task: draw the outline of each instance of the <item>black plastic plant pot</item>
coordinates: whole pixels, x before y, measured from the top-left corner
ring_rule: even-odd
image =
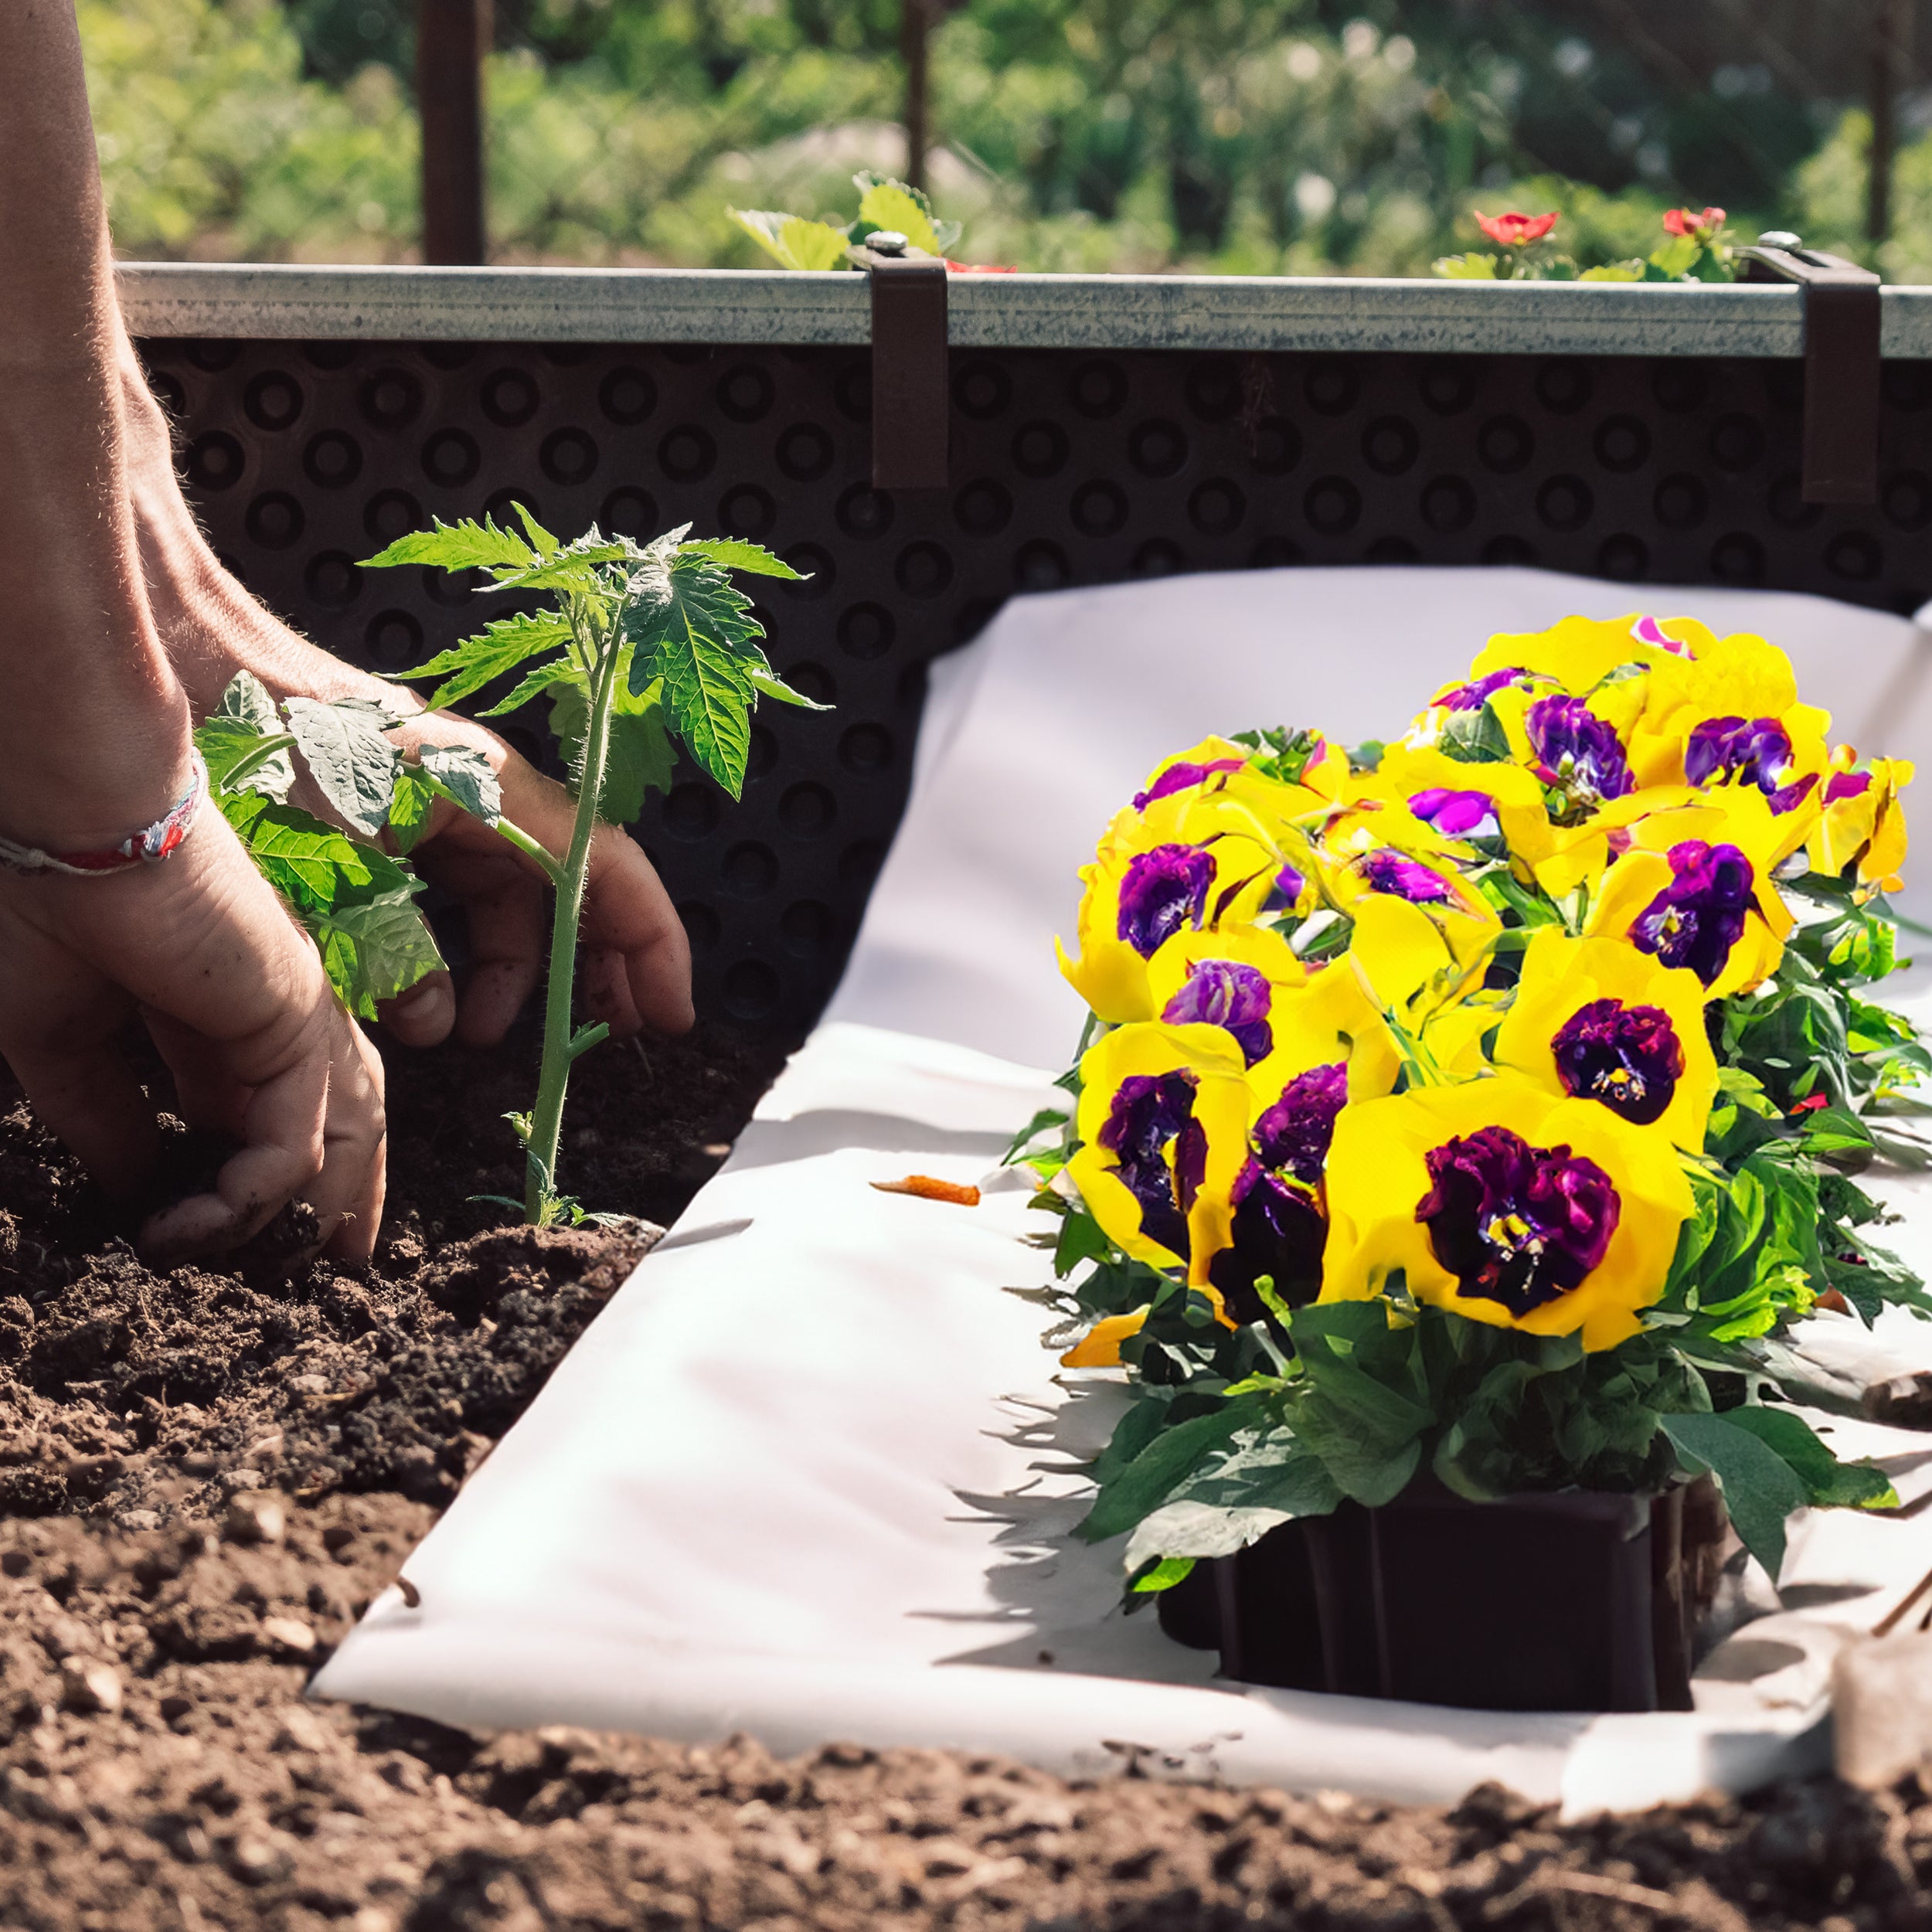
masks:
[[[1220,1649],[1223,1676],[1261,1685],[1487,1709],[1586,1711],[1688,1710],[1696,1623],[1709,1602],[1728,1526],[1714,1487],[1704,1478],[1651,1497],[1566,1492],[1473,1504],[1434,1486],[1417,1486],[1379,1509],[1345,1503],[1332,1515],[1283,1525],[1236,1556],[1204,1562],[1158,1600],[1162,1630],[1190,1647]]]

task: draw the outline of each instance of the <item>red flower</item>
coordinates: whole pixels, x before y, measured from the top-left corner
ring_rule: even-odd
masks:
[[[1813,1094],[1798,1101],[1789,1111],[1791,1115],[1795,1117],[1824,1108],[1829,1104],[1828,1097],[1822,1093]]]
[[[1696,236],[1700,240],[1721,230],[1725,222],[1726,211],[1720,207],[1706,206],[1700,213],[1688,208],[1673,209],[1665,213],[1662,223],[1667,233],[1675,236]]]
[[[1492,218],[1476,211],[1474,218],[1479,230],[1488,239],[1502,247],[1517,249],[1548,235],[1560,218],[1556,213],[1532,216],[1512,211]]]

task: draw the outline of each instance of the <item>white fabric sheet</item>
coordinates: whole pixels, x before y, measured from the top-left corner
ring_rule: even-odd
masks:
[[[1822,1763],[1821,1698],[1831,1653],[1932,1567],[1932,1511],[1798,1522],[1778,1614],[1747,1624],[1706,1662],[1693,1714],[1651,1716],[1498,1716],[1240,1688],[1213,1680],[1212,1662],[1117,1610],[1117,1556],[1066,1539],[1082,1506],[1067,1464],[1104,1440],[1118,1398],[1101,1377],[1064,1378],[1039,1345],[1040,1310],[1002,1290],[1044,1280],[1019,1186],[992,1168],[1012,1129],[1044,1103],[1080,1017],[1052,966],[1052,936],[1070,924],[1076,870],[1104,818],[1158,756],[1210,730],[1280,718],[1355,738],[1388,729],[1490,632],[1638,607],[1629,590],[1519,571],[1355,570],[1199,578],[1022,600],[937,674],[913,798],[832,1013],[766,1100],[728,1163],[594,1325],[406,1566],[420,1604],[386,1592],[319,1677],[316,1689],[470,1724],[573,1723],[706,1740],[743,1727],[782,1750],[836,1738],[1004,1750],[1073,1774],[1121,1767],[1415,1799],[1447,1798],[1490,1777],[1573,1810],[1643,1804]],[[1808,692],[1835,697],[1848,736],[1908,756],[1929,704],[1918,689],[1923,645],[1903,621],[1802,599],[1685,591],[1641,603],[1768,631],[1794,651]],[[1932,1439],[1841,1427],[1844,1448],[1884,1454],[1911,1502],[1932,1491]],[[879,1193],[868,1184],[914,1170],[988,1185],[976,1209]],[[1902,1330],[1889,1342],[1906,1360],[1932,1361],[1925,1337]]]

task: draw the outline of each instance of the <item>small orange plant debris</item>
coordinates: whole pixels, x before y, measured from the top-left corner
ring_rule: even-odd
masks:
[[[871,1182],[876,1190],[969,1206],[978,1206],[981,1195],[978,1186],[957,1184],[930,1176],[915,1174],[896,1181]]]

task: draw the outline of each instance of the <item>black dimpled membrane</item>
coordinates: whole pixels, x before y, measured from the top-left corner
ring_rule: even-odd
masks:
[[[1903,613],[1932,598],[1932,366],[1888,365],[1878,504],[1821,509],[1801,499],[1801,371],[1773,362],[1009,351],[954,353],[951,490],[880,493],[870,488],[869,371],[863,351],[689,345],[583,347],[167,341],[144,345],[156,389],[177,417],[184,472],[216,547],[257,594],[328,648],[389,674],[451,645],[497,612],[467,580],[422,570],[362,571],[358,562],[410,527],[522,502],[566,535],[594,521],[640,539],[676,523],[756,538],[812,574],[809,583],[753,585],[780,672],[832,713],[765,706],[757,716],[745,798],[734,806],[687,764],[636,826],[691,933],[701,1007],[754,1029],[795,1036],[811,1022],[835,985],[905,800],[928,659],[975,636],[1011,594],[1211,570],[1382,563],[1529,564],[1646,584],[1711,583],[1811,591]],[[521,748],[546,745],[536,709],[505,727]]]

